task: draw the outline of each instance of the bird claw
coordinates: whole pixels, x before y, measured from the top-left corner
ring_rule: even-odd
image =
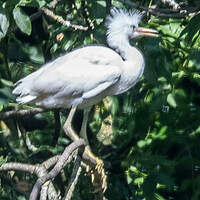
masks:
[[[99,159],[97,158],[98,159],[97,162],[96,167],[95,165],[95,170],[98,174],[100,177],[101,184],[101,188],[104,194],[105,190],[106,192],[107,186],[107,175],[105,174],[104,165],[103,161]]]
[[[96,165],[93,169],[91,166],[87,165],[86,168],[86,172],[90,174],[91,178],[91,181],[94,186],[95,186],[95,190],[92,192],[95,193],[102,191],[104,193],[106,191],[107,187],[107,176],[104,169],[104,164],[102,160],[95,156],[94,155],[89,149],[87,149],[88,153],[96,162]]]

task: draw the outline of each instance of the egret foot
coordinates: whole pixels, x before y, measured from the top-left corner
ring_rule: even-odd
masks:
[[[92,183],[95,188],[96,189],[92,192],[95,193],[102,191],[103,194],[106,191],[107,187],[107,175],[105,173],[104,166],[104,162],[93,154],[88,146],[85,149],[85,153],[92,159],[96,161],[96,163],[95,167],[91,167],[90,165],[87,165],[86,170],[86,172],[90,174]]]

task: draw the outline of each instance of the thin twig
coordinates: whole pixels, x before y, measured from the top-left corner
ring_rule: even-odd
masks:
[[[179,4],[174,1],[176,0],[159,0],[163,3],[166,4],[167,3],[174,8],[172,9],[174,10],[179,10],[180,9],[180,5]]]
[[[169,8],[168,10],[167,8],[165,13],[165,9],[152,8],[150,6],[150,8],[142,6],[139,5],[139,4],[131,2],[130,0],[118,0],[120,1],[131,7],[142,10],[146,12],[148,12],[153,15],[156,16],[164,18],[184,18],[184,17],[189,15],[190,12],[188,10],[190,9],[186,10],[171,10],[171,13],[169,13]],[[198,10],[198,9],[195,8],[195,10]],[[192,11],[193,13],[194,11],[194,10]]]
[[[80,30],[84,31],[88,30],[88,27],[83,27],[85,26],[71,24],[71,22],[67,20],[65,20],[60,16],[54,14],[53,11],[50,10],[46,8],[41,8],[42,11],[48,16],[59,23],[65,26],[72,28],[76,30]]]
[[[81,0],[81,6],[82,4],[81,8],[82,6],[82,12],[83,16],[86,21],[87,26],[91,29],[94,29],[94,25],[92,21],[89,17],[89,13],[87,5],[87,1],[83,0]]]

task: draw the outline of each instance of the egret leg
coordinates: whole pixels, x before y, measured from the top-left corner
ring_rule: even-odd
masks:
[[[103,163],[103,161],[94,155],[91,150],[88,139],[87,134],[87,125],[89,113],[91,109],[91,107],[89,108],[84,109],[83,118],[83,119],[80,132],[80,137],[84,139],[87,145],[85,149],[85,150],[90,156],[91,157],[95,160],[96,160],[97,166],[101,166]]]
[[[101,186],[96,187],[99,188],[96,190],[102,190],[103,192],[106,190],[107,186],[107,177],[104,171],[103,165],[103,161],[101,160],[92,153],[89,146],[87,145],[85,149],[85,152],[96,161],[96,166],[94,170],[89,167],[88,165],[87,170],[87,171],[91,173],[92,183],[99,183],[97,184]],[[72,121],[77,108],[77,106],[72,106],[72,107],[69,114],[67,119],[63,127],[64,130],[67,135],[74,141],[78,139],[79,139],[79,137],[73,129],[72,126]],[[86,109],[88,110],[84,110],[84,114],[83,119],[81,130],[81,137],[83,137],[87,143],[88,145],[87,133],[87,129],[86,131],[87,126],[88,116],[90,109]]]
[[[82,124],[80,132],[80,137],[84,139],[89,148],[90,148],[88,139],[87,134],[87,125],[89,113],[91,109],[91,107],[84,109],[83,118]]]
[[[95,169],[92,169],[89,165],[86,167],[86,171],[91,173],[91,179],[94,186],[96,187],[95,192],[97,192],[101,190],[104,192],[106,190],[107,186],[107,177],[104,170],[104,165],[103,161],[93,154],[90,147],[87,135],[87,125],[89,113],[91,109],[91,107],[89,108],[84,109],[83,119],[80,133],[80,137],[84,139],[87,145],[85,149],[85,153],[86,151],[88,155],[96,161],[96,164]]]
[[[67,135],[74,141],[78,139],[79,139],[79,137],[75,132],[72,127],[72,120],[77,108],[77,106],[72,106],[72,107],[69,114],[67,119],[63,127],[64,130]]]

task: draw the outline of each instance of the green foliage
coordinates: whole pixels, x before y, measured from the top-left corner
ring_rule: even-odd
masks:
[[[109,98],[109,106],[105,106],[103,102],[98,105],[100,112],[94,112],[90,119],[90,142],[94,152],[101,155],[105,160],[109,179],[108,188],[105,195],[108,199],[131,200],[165,200],[169,199],[194,200],[200,200],[200,156],[199,152],[200,142],[200,88],[200,14],[190,17],[186,17],[178,19],[155,17],[149,14],[143,22],[145,26],[157,29],[160,33],[160,38],[142,38],[137,41],[137,46],[144,53],[146,61],[146,67],[144,75],[134,88],[120,96]],[[43,64],[65,52],[84,45],[96,43],[105,45],[105,18],[109,10],[109,1],[100,0],[96,1],[90,0],[60,1],[54,10],[55,13],[75,24],[94,27],[85,32],[65,27],[45,16],[32,20],[30,16],[37,12],[38,8],[46,6],[50,1],[42,0],[13,0],[0,2],[0,113],[25,107],[15,104],[15,98],[11,93],[14,83],[22,77],[36,70]],[[23,143],[23,138],[20,138],[16,123],[20,119],[0,121],[0,165],[7,161],[14,161],[28,163],[41,162],[54,155],[61,153],[66,145],[70,142],[61,134],[56,145],[52,145],[54,138],[54,118],[52,112],[44,114],[34,122],[32,118],[24,119],[25,123],[30,122],[32,126],[38,125],[44,118],[48,122],[43,129],[35,130],[28,133],[31,143],[37,147],[37,151],[31,153]],[[1,172],[0,199],[25,199],[30,192],[21,193],[11,186],[10,182],[2,174],[7,172]],[[112,119],[113,133],[110,139],[111,145],[106,147],[96,142],[96,133],[100,130],[101,125],[111,113]],[[73,199],[94,199],[94,195],[89,192],[89,180],[83,175],[75,191]],[[13,179],[24,179],[33,184],[36,180],[29,175],[23,175],[16,173]],[[157,1],[131,1],[147,7]],[[128,9],[122,1],[114,0],[111,5]],[[67,114],[63,109],[61,115],[62,125]],[[62,189],[62,184],[57,181],[55,186]],[[71,174],[70,169],[65,169],[66,174]],[[59,34],[63,34],[63,38],[59,40]],[[195,1],[189,1],[192,5]]]
[[[24,12],[20,7],[15,7],[17,8],[13,9],[13,16],[15,21],[17,25],[21,31],[28,35],[32,34],[31,33],[32,28],[30,19]]]
[[[0,7],[0,22],[1,20],[0,29],[0,41],[4,36],[5,38],[9,25],[9,21],[7,16],[5,10],[2,10],[4,9]]]
[[[5,163],[7,162],[7,158],[3,158],[3,156],[0,156],[0,166],[1,166]]]

